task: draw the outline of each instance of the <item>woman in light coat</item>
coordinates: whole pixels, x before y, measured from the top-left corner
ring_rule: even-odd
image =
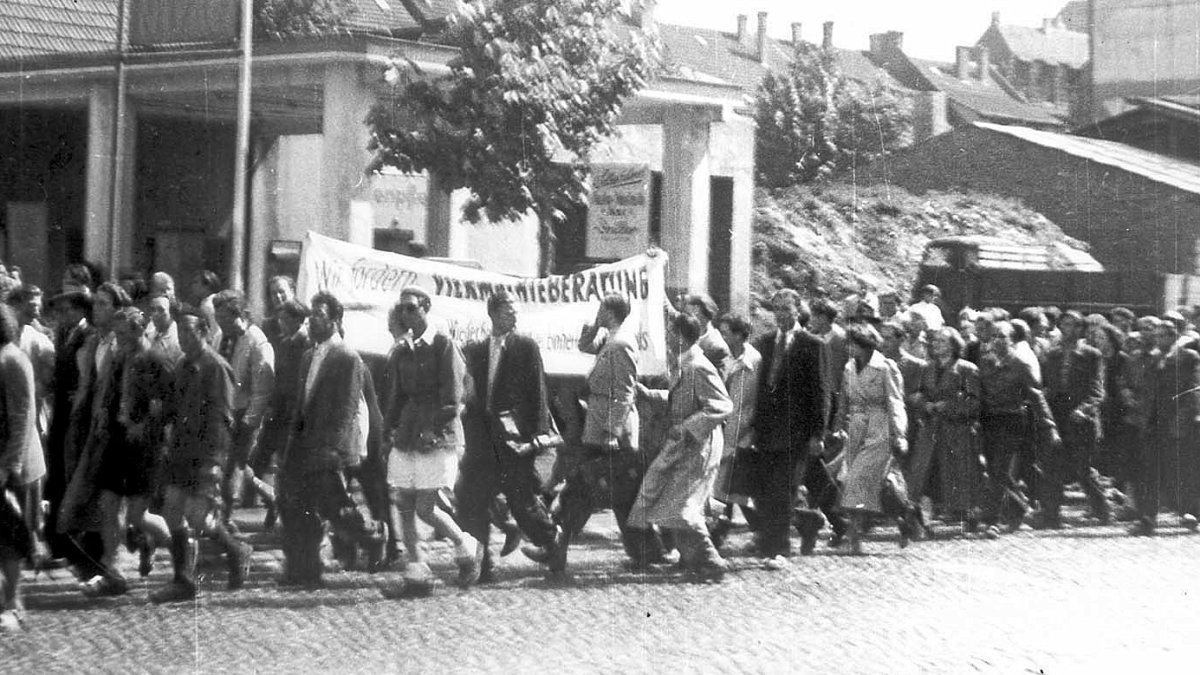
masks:
[[[720,425],[733,410],[733,405],[715,368],[697,344],[701,329],[695,317],[680,314],[670,320],[667,339],[669,352],[678,359],[671,386],[669,390],[650,390],[639,384],[638,392],[641,397],[667,405],[670,424],[667,442],[647,469],[628,521],[629,525],[648,529],[654,526],[675,531],[681,554],[681,561],[691,574],[708,578],[719,578],[725,573],[725,563],[713,545],[706,526],[705,509],[721,458],[720,447],[713,442],[720,433]]]
[[[861,553],[862,522],[867,515],[886,514],[901,516],[901,547],[914,535],[915,511],[907,497],[902,474],[894,467],[895,458],[907,454],[907,421],[901,376],[897,365],[878,351],[880,336],[872,326],[863,324],[852,326],[847,333],[851,356],[845,368],[835,430],[846,439],[839,477],[844,484],[839,507],[849,515],[850,525],[848,532],[852,555]]]

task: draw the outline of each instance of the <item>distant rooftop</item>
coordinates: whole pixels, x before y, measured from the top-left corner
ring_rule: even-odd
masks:
[[[1026,61],[1040,61],[1051,64],[1060,64],[1075,68],[1082,68],[1090,59],[1088,34],[1051,25],[1040,28],[1000,24],[996,28],[1016,58]]]
[[[973,76],[963,79],[957,78],[956,65],[910,58],[912,63],[924,78],[937,89],[945,92],[950,100],[971,110],[983,117],[995,121],[1015,122],[1041,126],[1060,126],[1064,124],[1063,119],[1055,114],[1056,108],[1051,104],[1025,102],[1015,97],[997,82],[990,72],[983,80]]]
[[[663,55],[666,66],[691,79],[720,82],[737,85],[749,96],[753,96],[768,71],[780,73],[786,70],[792,59],[793,46],[791,41],[766,37],[764,58],[759,61],[756,26],[748,25],[749,34],[745,44],[739,41],[737,33],[669,24],[658,24],[657,28],[663,45]],[[833,53],[835,62],[844,76],[850,79],[897,88],[905,87],[884,69],[876,65],[863,51],[834,48]]]

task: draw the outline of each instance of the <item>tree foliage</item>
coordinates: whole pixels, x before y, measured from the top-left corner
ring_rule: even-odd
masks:
[[[355,12],[356,8],[352,0],[254,0],[255,24],[255,34],[260,37],[280,38],[328,35],[343,28],[347,19]]]
[[[877,84],[866,84],[846,78],[839,70],[831,52],[814,45],[802,43],[796,46],[793,59],[786,73],[767,73],[759,89],[756,105],[756,171],[759,184],[770,187],[780,187],[813,181],[908,144],[911,140],[911,101],[896,90]]]
[[[368,117],[375,159],[372,168],[394,167],[406,173],[426,171],[437,176],[443,189],[469,188],[471,195],[464,214],[473,223],[484,217],[493,221],[517,218],[531,211],[539,217],[543,249],[542,272],[549,272],[553,234],[551,222],[562,218],[565,205],[585,203],[587,192],[586,160],[595,145],[613,132],[624,101],[644,86],[658,60],[654,40],[617,24],[618,0],[473,0],[460,3],[443,39],[459,51],[446,74],[432,76],[410,61],[397,59],[393,91],[375,106]]]

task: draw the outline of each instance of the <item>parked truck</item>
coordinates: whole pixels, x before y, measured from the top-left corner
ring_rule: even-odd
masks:
[[[1190,291],[1196,278],[1148,271],[1109,271],[1090,254],[1062,243],[1043,245],[1015,244],[995,237],[977,236],[955,236],[932,240],[926,245],[915,288],[934,283],[942,292],[943,308],[949,318],[963,308],[1000,307],[1014,313],[1027,306],[1055,306],[1083,311],[1105,313],[1116,307],[1127,307],[1139,315],[1156,313],[1190,303]]]

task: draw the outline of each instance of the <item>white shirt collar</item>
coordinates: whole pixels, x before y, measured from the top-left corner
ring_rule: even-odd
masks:
[[[428,324],[425,330],[420,336],[413,338],[411,331],[409,332],[407,341],[410,348],[415,347],[417,343],[423,343],[427,345],[431,345],[436,334],[435,330],[431,324]]]

